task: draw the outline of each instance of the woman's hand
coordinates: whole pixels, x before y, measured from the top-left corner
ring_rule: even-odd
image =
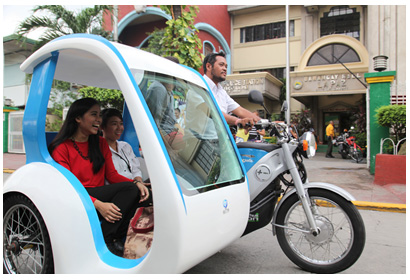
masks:
[[[116,205],[112,203],[99,201],[100,200],[95,200],[94,205],[95,207],[103,217],[105,220],[111,223],[114,223],[122,218],[122,214],[119,209]]]
[[[140,181],[134,181],[140,192],[140,196],[141,198],[139,202],[141,202],[146,201],[149,197],[149,193],[148,189],[145,185],[145,184]]]

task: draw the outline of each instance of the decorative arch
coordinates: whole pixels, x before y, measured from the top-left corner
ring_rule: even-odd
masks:
[[[202,42],[203,44],[203,53],[205,56],[205,52],[206,44],[209,44],[212,48],[215,53],[215,46],[212,44],[213,43],[207,40],[206,40]]]
[[[133,11],[129,13],[124,17],[121,20],[118,24],[118,34],[122,34],[120,33],[133,21],[138,18],[142,16],[150,15],[156,15],[164,18],[167,20],[169,20],[173,18],[171,16],[167,14],[159,8],[155,7],[146,7],[146,11],[143,13],[138,13],[135,11]]]
[[[168,20],[172,19],[172,17],[164,12],[160,8],[152,7],[147,7],[145,13],[138,13],[135,11],[130,12],[126,16],[122,18],[118,25],[118,34],[120,34],[131,22],[140,17],[149,14],[160,16]],[[231,51],[229,45],[222,34],[215,28],[209,24],[203,22],[195,24],[195,27],[199,30],[205,31],[209,33],[216,38],[223,48],[225,52],[228,65],[231,65]],[[137,47],[140,48],[148,39],[149,41],[150,36],[146,36],[148,37]],[[227,74],[231,74],[231,69],[229,66]]]
[[[222,46],[226,55],[226,59],[229,66],[231,66],[231,51],[229,45],[222,34],[215,28],[209,24],[207,23],[199,23],[195,24],[195,26],[198,30],[202,30],[207,32],[211,34],[214,38],[215,37]],[[231,69],[230,67],[228,69],[228,73],[226,74],[231,74]]]
[[[319,50],[324,47],[328,45],[336,44],[345,45],[352,49],[357,54],[359,58],[357,62],[350,62],[357,67],[364,68],[368,68],[369,64],[369,55],[367,50],[361,42],[356,39],[346,35],[330,35],[322,37],[311,44],[304,52],[301,57],[298,67],[298,71],[313,70],[327,68],[327,69],[336,67],[335,64],[308,66],[308,63],[311,57]]]

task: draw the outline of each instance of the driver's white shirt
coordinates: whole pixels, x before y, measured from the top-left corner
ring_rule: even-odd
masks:
[[[223,88],[220,83],[216,85],[208,76],[204,75],[203,76],[205,80],[208,84],[219,106],[221,111],[225,113],[229,113],[231,112],[240,106],[240,105],[231,98]]]

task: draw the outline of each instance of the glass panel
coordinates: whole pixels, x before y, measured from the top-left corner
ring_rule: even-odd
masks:
[[[158,73],[145,73],[144,78],[139,85],[156,124],[161,134],[183,192],[187,195],[192,195],[244,181],[244,176],[240,164],[221,118],[211,98],[206,90],[186,81]],[[177,123],[174,111],[177,107],[185,121],[183,127]]]
[[[320,18],[320,30],[321,36],[324,36],[334,34],[343,34],[359,39],[360,37],[360,13],[355,11],[357,10],[350,8],[347,6],[339,6],[331,8],[330,12],[324,13],[324,17]]]
[[[357,53],[347,45],[339,44],[329,44],[317,50],[311,57],[308,62],[307,66],[321,65],[332,64],[338,64],[339,61],[343,63],[354,62],[360,62],[360,59]]]
[[[252,27],[247,27],[246,29],[246,33],[245,42],[250,42],[254,41],[254,28]]]
[[[255,26],[255,41],[264,40],[264,25],[258,25],[260,26]]]

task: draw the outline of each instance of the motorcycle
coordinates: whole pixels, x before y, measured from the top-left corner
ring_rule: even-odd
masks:
[[[269,135],[277,137],[277,143],[273,144],[246,142],[236,143],[249,179],[251,205],[248,224],[243,235],[248,234],[271,223],[274,235],[276,235],[280,246],[289,259],[304,270],[317,273],[335,273],[346,269],[355,263],[362,253],[365,243],[365,227],[360,214],[357,209],[352,203],[353,198],[348,192],[332,184],[314,182],[308,182],[306,171],[303,162],[299,156],[310,158],[314,156],[316,148],[315,137],[311,132],[305,132],[299,139],[293,138],[289,130],[289,126],[284,123],[271,122],[262,119],[257,125],[271,130]],[[263,105],[263,98],[261,92],[253,91],[249,95],[249,102]],[[284,178],[290,173],[291,181]]]
[[[362,161],[363,159],[364,152],[362,148],[356,143],[356,137],[350,134],[353,128],[352,126],[350,131],[347,131],[347,129],[344,129],[344,133],[336,138],[335,144],[334,145],[338,147],[339,151],[343,159],[347,159],[349,157],[358,163]]]

